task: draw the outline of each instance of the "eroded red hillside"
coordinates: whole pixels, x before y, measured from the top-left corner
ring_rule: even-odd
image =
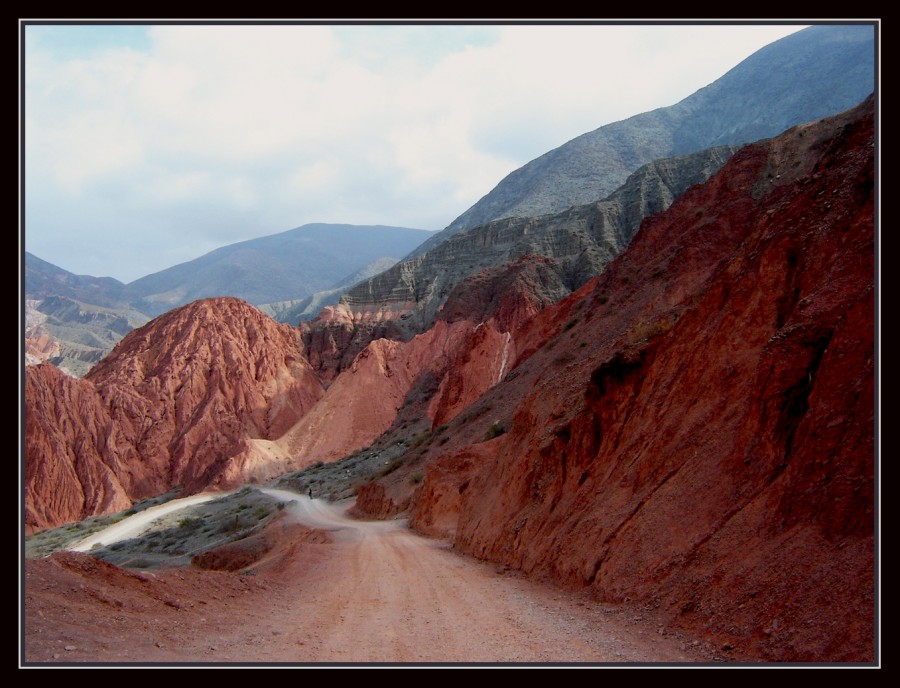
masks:
[[[90,383],[67,375],[51,364],[25,367],[25,392],[27,403],[25,417],[25,522],[27,533],[65,522],[80,520],[96,514],[120,511],[132,505],[128,490],[140,479],[141,463],[129,439],[118,430],[96,391]]]
[[[406,409],[407,415],[427,418],[431,428],[447,423],[505,376],[517,359],[515,333],[550,301],[535,286],[556,276],[548,267],[553,260],[530,256],[502,269],[482,271],[466,281],[448,301],[448,306],[431,328],[405,342],[382,338],[369,342],[355,358],[350,366],[337,374],[324,396],[278,443],[293,459],[292,468],[301,468],[317,461],[333,461],[369,445],[394,424],[401,409]],[[329,311],[322,320],[331,322],[335,316]]]
[[[324,390],[306,362],[297,330],[275,322],[242,300],[224,298],[199,301],[169,312],[126,336],[82,381],[74,381],[45,369],[29,367],[26,394],[26,521],[30,530],[128,507],[130,500],[156,495],[178,486],[189,492],[210,487],[226,488],[252,480],[264,480],[283,472],[287,455],[273,443],[320,399]],[[103,482],[88,477],[99,471]]]
[[[637,600],[666,613],[674,624],[715,637],[733,657],[785,661],[872,661],[874,654],[874,145],[872,100],[858,110],[743,148],[708,184],[692,188],[666,212],[647,220],[627,251],[597,280],[534,318],[518,339],[525,361],[467,411],[465,421],[451,424],[452,442],[431,448],[424,483],[413,488],[394,475],[361,493],[360,504],[377,513],[391,504],[411,504],[411,525],[427,533],[454,537],[457,549],[574,587],[589,587],[600,600]],[[504,418],[503,433],[484,433],[493,418]]]

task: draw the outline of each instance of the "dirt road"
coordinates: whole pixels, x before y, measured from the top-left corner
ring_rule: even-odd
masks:
[[[69,548],[74,551],[86,552],[98,544],[111,544],[140,534],[156,519],[189,506],[197,505],[222,496],[226,493],[205,493],[179,499],[175,499],[158,506],[152,507],[135,514],[116,524],[77,543]]]
[[[291,544],[255,576],[186,569],[123,575],[120,570],[91,570],[93,562],[29,562],[26,588],[26,657],[37,662],[83,662],[346,663],[522,663],[701,662],[697,644],[659,628],[646,612],[603,606],[582,597],[529,581],[487,563],[456,555],[445,542],[425,538],[410,532],[402,521],[361,522],[344,517],[343,507],[289,493],[271,492],[281,500],[295,500],[284,510],[299,521],[327,532],[327,541]],[[61,609],[51,599],[56,591],[65,592]]]

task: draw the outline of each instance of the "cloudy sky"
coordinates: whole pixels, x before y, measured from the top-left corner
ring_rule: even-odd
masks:
[[[797,25],[287,25],[24,25],[24,56],[25,250],[76,274],[111,276],[126,282],[197,257],[220,246],[317,222],[394,225],[440,230],[489,191],[509,172],[580,134],[645,111],[674,104],[719,77],[762,46],[803,28]]]

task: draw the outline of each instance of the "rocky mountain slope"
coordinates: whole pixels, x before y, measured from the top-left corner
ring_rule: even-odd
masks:
[[[872,25],[817,25],[790,35],[757,51],[718,80],[675,105],[654,110],[589,132],[547,153],[510,174],[497,187],[414,253],[429,250],[456,232],[504,217],[533,216],[556,212],[605,197],[624,182],[627,176],[641,165],[663,157],[677,156],[724,144],[742,144],[779,134],[791,126],[825,117],[856,105],[874,90],[874,30]]]
[[[708,148],[720,144],[741,143],[777,134],[793,124],[814,120],[857,104],[874,89],[874,29],[870,26],[813,26],[762,49],[717,81],[674,106],[647,113],[592,131],[538,158],[503,180],[494,191],[392,268],[350,289],[337,307],[309,325],[304,336],[319,374],[329,378],[349,365],[366,344],[378,337],[406,339],[429,328],[449,294],[461,281],[485,268],[501,266],[528,253],[559,258],[559,280],[566,288],[556,299],[598,273],[627,243],[644,216],[661,211],[692,184],[703,182],[735,148]]]
[[[177,485],[189,492],[206,487],[227,487],[253,480],[265,480],[284,471],[285,456],[272,443],[312,407],[325,392],[306,361],[296,329],[279,324],[246,303],[235,299],[213,299],[194,303],[172,311],[127,335],[83,380],[71,380],[46,364],[26,367],[26,527],[29,531],[104,512],[133,500],[160,494]]]
[[[629,599],[661,613],[670,625],[710,637],[734,659],[786,661],[872,661],[874,641],[874,297],[874,103],[872,98],[855,110],[743,148],[704,184],[688,188],[666,211],[646,218],[625,251],[595,278],[556,303],[568,289],[556,258],[530,255],[470,274],[451,289],[431,328],[408,340],[377,339],[363,344],[348,366],[319,366],[336,372],[322,384],[306,357],[314,358],[297,331],[234,299],[206,299],[166,314],[128,335],[84,380],[73,380],[44,365],[26,369],[26,526],[29,530],[127,506],[130,501],[181,486],[187,491],[264,480],[309,466],[290,479],[302,484],[321,461],[371,456],[382,477],[359,487],[355,513],[372,518],[406,513],[417,531],[451,539],[456,549],[614,602]],[[315,350],[321,364],[329,350],[322,331]],[[397,326],[397,319],[371,320],[371,328]]]
[[[27,299],[25,303],[26,314],[25,343],[27,355],[31,355],[30,362],[48,361],[73,375],[81,377],[97,362],[110,352],[114,346],[125,334],[149,321],[150,317],[123,304],[116,306],[100,306],[63,296],[49,296],[43,299]]]
[[[235,296],[256,305],[303,298],[335,286],[349,275],[381,258],[401,258],[431,235],[423,230],[397,227],[320,224],[306,225],[277,234],[225,246],[196,259],[139,279],[128,284],[131,302],[153,316],[202,297]]]
[[[309,310],[335,301],[353,283],[386,269],[430,234],[422,230],[394,227],[314,224],[277,234],[223,247],[197,259],[126,284],[112,278],[75,275],[26,252],[24,258],[27,323],[24,343],[31,362],[47,360],[77,376],[82,376],[128,332],[150,320],[152,316],[202,297],[233,296],[261,306],[274,299],[281,302],[264,310],[280,321],[296,323]]]
[[[622,186],[603,200],[569,208],[563,212],[531,218],[508,218],[459,232],[436,247],[350,289],[341,301],[359,320],[375,310],[377,317],[402,317],[407,330],[422,331],[429,326],[455,287],[467,277],[483,269],[506,265],[525,255],[545,256],[554,259],[564,291],[552,295],[554,301],[598,274],[628,243],[645,216],[663,211],[690,186],[706,181],[736,149],[723,146],[676,158],[658,160],[643,166],[628,178]]]
[[[24,343],[27,362],[32,363],[49,361],[76,376],[84,375],[90,367],[108,353],[119,339],[132,329],[148,322],[150,317],[131,307],[128,302],[126,285],[112,278],[75,275],[26,252],[24,256],[25,320]]]
[[[404,459],[406,466],[360,490],[358,513],[384,517],[406,509],[416,530],[453,539],[455,549],[575,588],[588,588],[601,601],[637,601],[665,614],[674,626],[705,633],[738,659],[786,661],[871,661],[874,655],[875,446],[874,109],[871,98],[856,110],[741,149],[708,183],[689,190],[666,212],[647,219],[627,250],[600,276],[555,306],[547,307],[513,333],[518,349],[503,379]]]
[[[399,261],[394,258],[383,257],[376,260],[353,273],[339,282],[332,288],[317,292],[308,297],[269,304],[257,304],[259,308],[279,322],[296,325],[300,322],[310,320],[316,317],[324,307],[337,304],[342,296],[357,283],[364,281],[389,269]]]

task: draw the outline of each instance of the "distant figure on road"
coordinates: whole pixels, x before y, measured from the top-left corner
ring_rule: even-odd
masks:
[[[308,490],[308,495],[309,499],[313,499],[313,496],[311,486]]]

